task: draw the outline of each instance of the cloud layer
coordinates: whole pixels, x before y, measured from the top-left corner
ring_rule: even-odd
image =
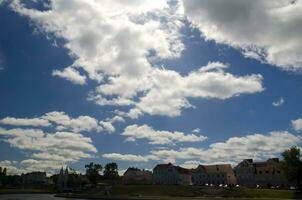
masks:
[[[45,11],[28,8],[17,0],[11,4],[11,8],[21,15],[28,16],[42,33],[52,34],[57,38],[63,38],[65,42],[64,47],[68,50],[75,62],[71,65],[66,67],[62,70],[58,69],[53,71],[53,75],[63,78],[80,85],[85,84],[87,79],[96,81],[99,85],[94,91],[90,93],[88,99],[100,105],[107,105],[130,106],[129,117],[136,118],[146,113],[153,115],[161,115],[173,117],[180,115],[183,108],[191,107],[188,98],[211,98],[226,99],[240,94],[260,92],[263,90],[261,75],[255,74],[244,76],[238,76],[222,71],[228,66],[218,62],[211,63],[197,71],[193,71],[184,77],[175,71],[158,68],[157,61],[165,59],[174,59],[180,57],[185,47],[182,41],[181,29],[184,25],[184,18],[181,3],[177,1],[172,2],[163,0],[153,1],[132,0],[118,1],[84,1],[76,0],[66,4],[65,0],[50,1],[49,9]]]
[[[150,154],[144,155],[128,155],[116,153],[110,154],[106,154],[105,158],[120,160],[134,161],[138,158],[143,158],[145,162],[152,160],[160,160],[164,162],[171,162],[193,166],[197,163],[211,164],[218,163],[237,163],[243,159],[252,158],[256,160],[259,160],[277,156],[285,150],[292,146],[297,146],[302,144],[302,137],[290,133],[285,131],[275,131],[268,134],[254,134],[241,137],[234,137],[230,138],[224,142],[219,142],[211,144],[208,148],[185,147],[177,149],[156,149],[151,151]],[[137,162],[142,161],[138,159]]]
[[[176,132],[162,131],[157,131],[155,130],[151,127],[147,125],[140,125],[142,126],[136,125],[129,125],[131,126],[127,126],[122,134],[122,135],[127,137],[126,141],[134,141],[140,139],[145,139],[149,140],[149,144],[172,144],[180,142],[201,142],[207,139],[207,137],[202,135],[200,136],[193,134],[186,134],[182,132],[174,131]]]
[[[234,0],[223,1],[217,0],[205,0],[201,1],[189,0],[182,0],[186,16],[193,26],[197,28],[201,31],[203,37],[208,40],[213,40],[219,43],[226,44],[240,49],[245,57],[256,59],[279,67],[284,70],[301,71],[302,67],[302,41],[301,37],[302,25],[301,19],[302,5],[302,1],[282,0],[277,0],[273,1],[261,0],[248,1]]]
[[[119,122],[123,122],[125,120],[119,116],[112,117],[114,118],[109,118],[104,121],[99,121],[93,117],[87,116],[80,116],[76,118],[73,118],[66,114],[67,113],[56,111],[52,111],[54,112],[49,112],[45,114],[40,117],[30,118],[22,118],[6,117],[0,120],[0,124],[14,126],[21,126],[44,127],[53,127],[59,131],[66,131],[66,130],[74,132],[89,132],[93,131],[98,132],[104,132],[111,133],[115,131],[113,123]]]
[[[68,163],[72,163],[77,161],[83,158],[92,158],[97,151],[97,150],[92,143],[92,140],[88,137],[83,136],[82,134],[70,132],[63,132],[47,133],[40,129],[26,129],[20,128],[8,129],[0,128],[0,136],[5,139],[1,140],[11,145],[12,147],[17,148],[23,151],[25,150],[29,153],[30,159],[24,160],[20,163],[27,165],[21,169],[31,171],[35,166],[35,170],[45,170],[49,172],[53,170],[58,169],[64,165]]]

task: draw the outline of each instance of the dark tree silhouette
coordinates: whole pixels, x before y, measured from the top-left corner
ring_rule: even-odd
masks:
[[[283,158],[283,162],[282,164],[284,171],[285,175],[289,181],[295,181],[300,189],[301,191],[302,172],[302,163],[300,149],[294,146],[287,150],[282,153]]]
[[[114,179],[118,177],[118,165],[115,163],[109,163],[105,165],[104,174],[104,178],[109,179]]]
[[[86,175],[89,180],[92,184],[96,185],[96,184],[100,177],[100,173],[102,170],[102,166],[99,164],[94,164],[93,162],[89,163],[91,164],[85,165],[86,171]]]

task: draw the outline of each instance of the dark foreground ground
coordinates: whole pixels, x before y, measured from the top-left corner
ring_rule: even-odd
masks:
[[[139,199],[152,200],[150,199],[159,200],[172,200],[179,199],[186,200],[211,199],[256,199],[254,198],[263,199],[302,199],[302,195],[298,191],[288,190],[257,189],[239,188],[228,188],[210,187],[188,186],[161,186],[151,185],[147,186],[139,185],[135,185],[127,186],[122,185],[118,186],[114,186],[111,191],[111,197],[104,197],[101,192],[95,191],[89,194],[74,194],[64,195],[64,197],[69,197],[91,199],[108,199],[117,200],[132,199],[134,200]]]
[[[19,200],[19,199],[32,200],[39,199],[37,200],[49,199],[60,200],[68,198],[85,199],[117,200],[192,200],[207,200],[218,199],[222,200],[226,199],[230,200],[232,199],[241,200],[260,199],[264,200],[273,199],[302,199],[302,195],[298,191],[288,190],[259,189],[237,188],[200,187],[196,186],[159,186],[151,185],[147,186],[139,185],[133,185],[129,186],[121,185],[117,185],[112,188],[110,196],[104,196],[100,189],[79,194],[59,194],[54,197],[53,194],[37,194],[46,191],[32,190],[0,190],[0,200],[6,200],[10,199]],[[15,194],[19,192],[19,195]]]

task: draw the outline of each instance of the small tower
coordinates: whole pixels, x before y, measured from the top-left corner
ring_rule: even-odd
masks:
[[[62,167],[58,176],[57,185],[57,187],[58,191],[63,192],[67,190],[68,186],[68,167],[66,167],[65,172],[63,168],[64,167]]]

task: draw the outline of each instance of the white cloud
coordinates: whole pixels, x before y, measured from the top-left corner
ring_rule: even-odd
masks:
[[[16,166],[16,161],[15,161],[4,160],[0,161],[0,167],[2,167],[2,169],[6,168],[7,170],[7,174],[12,175],[24,173],[28,172],[27,171]]]
[[[53,169],[57,169],[62,166],[62,164],[72,163],[77,161],[83,158],[89,158],[93,157],[97,150],[92,143],[92,140],[88,137],[83,136],[82,134],[69,132],[64,132],[46,133],[39,129],[6,129],[0,128],[0,136],[3,138],[2,141],[7,143],[14,147],[19,149],[28,151],[31,161],[35,160],[36,166],[31,166],[32,168],[34,167],[48,171],[48,170]],[[26,168],[19,168],[30,170],[28,165]]]
[[[196,128],[192,130],[192,133],[200,133],[201,129],[200,131],[200,128]]]
[[[293,129],[298,132],[302,132],[302,119],[295,119],[297,120],[293,120],[291,121]]]
[[[224,142],[220,142],[211,144],[208,149],[203,149],[188,147],[190,148],[181,148],[178,150],[166,150],[168,149],[160,150],[155,150],[151,152],[153,156],[154,155],[158,157],[163,159],[178,160],[190,160],[195,159],[204,163],[219,163],[224,162],[235,163],[247,158],[252,158],[256,160],[265,159],[272,157],[279,156],[284,150],[289,148],[292,146],[301,144],[302,138],[285,131],[283,132],[271,132],[266,135],[260,134],[256,134],[250,135],[243,137],[233,137]]]
[[[10,117],[6,117],[0,120],[0,124],[8,125],[19,126],[34,126],[32,127],[45,126],[43,127],[49,126],[51,125],[48,120],[43,119],[39,118],[18,118]]]
[[[207,65],[200,68],[199,71],[203,72],[217,70],[222,70],[228,68],[228,65],[224,63],[218,62],[209,62]]]
[[[164,162],[168,162],[177,163],[188,167],[192,167],[200,163],[206,164],[225,163],[235,164],[244,159],[251,158],[257,160],[267,159],[273,157],[280,156],[281,153],[292,146],[299,146],[302,142],[302,137],[294,135],[286,131],[275,131],[268,134],[255,134],[239,137],[232,137],[224,142],[219,142],[213,143],[207,148],[184,147],[178,149],[156,148],[146,155],[141,155],[109,153],[102,156],[114,160],[119,160],[141,162],[147,162],[151,160],[158,160]]]
[[[166,0],[146,1],[140,0],[108,1],[84,1],[76,0],[66,4],[64,0],[51,1],[50,6],[50,10],[46,12],[25,8],[19,1],[15,1],[11,6],[14,10],[22,15],[27,16],[38,25],[42,31],[54,33],[56,37],[64,38],[66,41],[65,47],[69,50],[71,55],[75,58],[75,62],[66,69],[84,68],[90,79],[101,81],[103,74],[110,75],[128,77],[138,77],[147,73],[150,69],[151,65],[148,59],[150,54],[150,50],[154,50],[157,58],[164,58],[177,57],[183,49],[183,45],[179,39],[180,35],[177,30],[183,25],[176,16],[178,11],[169,7]]]
[[[272,101],[272,105],[276,107],[279,107],[283,105],[285,101],[284,100],[282,97],[278,100],[273,102]]]
[[[113,124],[119,122],[124,122],[124,119],[120,116],[116,116],[109,118],[104,121],[99,121],[92,117],[84,115],[85,116],[79,116],[75,118],[70,117],[70,116],[63,112],[53,111],[54,112],[49,112],[39,117],[33,118],[22,118],[6,117],[0,120],[0,124],[16,126],[23,126],[44,127],[48,127],[53,126],[56,130],[61,131],[86,132],[93,131],[100,132],[102,131],[111,133],[115,131]]]
[[[99,131],[98,122],[96,119],[89,116],[80,116],[76,118],[72,118],[63,112],[52,111],[54,112],[45,113],[41,118],[45,119],[51,122],[56,124],[56,129],[59,130],[71,130],[77,132],[88,131],[92,131],[94,130],[98,132]]]
[[[68,67],[63,70],[64,71],[54,70],[52,74],[53,76],[57,76],[63,78],[64,78],[74,83],[75,84],[84,85],[86,82],[86,76],[82,75],[76,70],[70,67]]]
[[[126,141],[134,141],[138,139],[148,139],[150,144],[172,144],[180,142],[201,142],[207,139],[207,137],[206,136],[191,134],[186,134],[182,132],[174,131],[176,132],[162,131],[157,131],[147,125],[140,125],[142,126],[136,125],[129,125],[131,126],[127,126],[122,134],[122,135],[127,137]]]
[[[178,73],[174,71],[157,69],[153,71],[150,82],[154,85],[147,91],[145,96],[141,97],[136,105],[136,108],[143,112],[153,115],[164,115],[172,117],[181,115],[181,109],[183,108],[192,107],[187,98],[206,98],[227,99],[237,95],[247,93],[245,94],[260,92],[264,90],[262,86],[262,75],[237,76],[221,71],[223,70],[215,71],[193,71],[186,76],[182,76]]]
[[[77,76],[80,68],[84,71],[86,78],[98,81],[99,86],[93,92],[89,94],[88,99],[100,105],[111,105],[130,106],[129,117],[136,118],[146,113],[153,115],[163,115],[172,117],[180,115],[183,108],[191,107],[188,98],[213,98],[226,99],[244,93],[255,93],[263,90],[260,75],[254,75],[238,77],[222,71],[228,66],[219,62],[213,62],[197,71],[192,72],[187,76],[182,76],[177,72],[170,70],[158,69],[154,62],[163,59],[171,59],[179,57],[184,48],[181,38],[180,30],[183,26],[183,11],[180,2],[169,4],[166,0],[150,1],[135,0],[113,1],[86,1],[76,0],[66,4],[64,0],[51,1],[49,10],[44,12],[33,9],[29,9],[16,0],[11,6],[13,10],[31,19],[42,32],[52,33],[57,37],[62,38],[66,41],[65,48],[69,50],[70,54],[74,59],[74,63],[66,68],[62,73],[55,71],[57,74],[81,84],[86,79]]]
[[[147,161],[151,160],[155,158],[151,155],[147,156],[136,155],[132,154],[128,154],[112,153],[106,153],[108,154],[103,154],[102,157],[107,159],[114,160],[123,161],[140,162],[149,162]]]
[[[191,160],[187,160],[189,161],[186,161],[180,165],[181,167],[189,169],[194,169],[198,167],[198,165],[202,164],[204,164],[199,161]]]
[[[298,13],[302,13],[302,2],[289,0],[276,0],[272,2],[265,0],[246,1],[236,0],[221,1],[219,0],[205,0],[201,1],[189,0],[182,0],[186,16],[193,26],[199,29],[206,40],[215,40],[216,42],[226,44],[241,49],[244,56],[249,57],[275,65],[285,70],[301,71],[302,67],[302,41],[301,36],[302,26],[301,17]]]

